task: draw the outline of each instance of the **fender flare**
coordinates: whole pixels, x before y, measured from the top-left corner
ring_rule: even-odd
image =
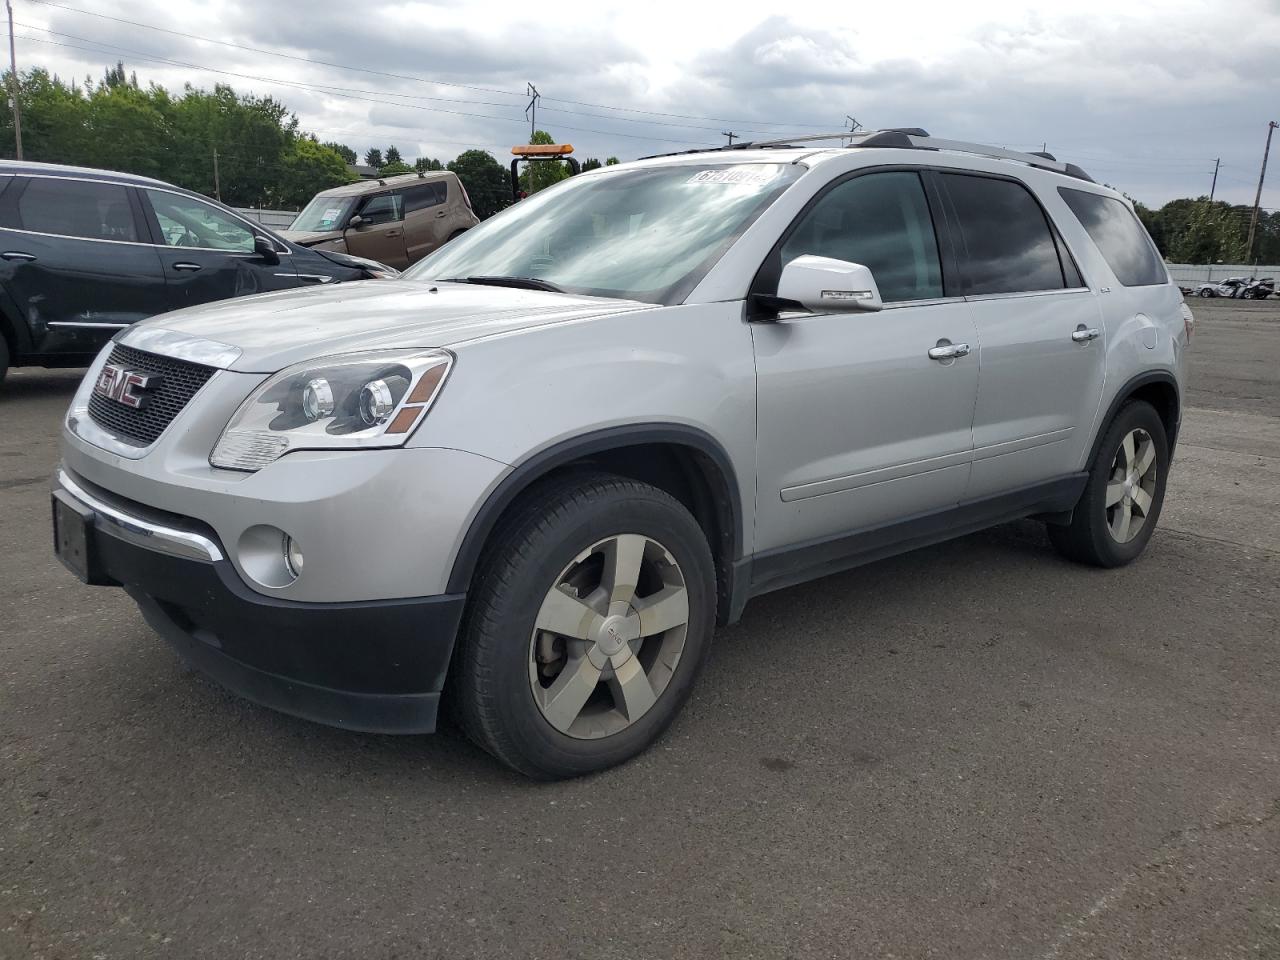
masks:
[[[1106,431],[1120,409],[1132,396],[1135,392],[1143,387],[1158,383],[1171,387],[1174,393],[1177,407],[1174,428],[1169,438],[1169,450],[1171,456],[1175,445],[1182,414],[1182,398],[1178,383],[1172,372],[1162,369],[1146,371],[1131,378],[1117,391],[1103,417],[1099,419],[1098,423],[1085,465],[1086,470],[1093,464]]]
[[[518,463],[491,492],[472,519],[455,556],[447,587],[449,593],[466,593],[484,547],[503,512],[533,483],[555,469],[596,453],[632,446],[661,443],[686,447],[707,457],[719,471],[726,487],[729,515],[728,546],[731,564],[741,559],[743,539],[743,515],[736,471],[727,452],[720,443],[703,430],[691,426],[672,423],[642,423],[603,428],[568,439],[539,450]]]

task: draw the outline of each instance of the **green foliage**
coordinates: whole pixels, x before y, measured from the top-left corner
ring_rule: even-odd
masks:
[[[611,156],[606,159],[605,164],[606,166],[611,165],[616,165],[620,163],[619,159],[615,156]]]
[[[369,166],[376,168],[381,168],[385,162],[380,148],[370,148],[366,153],[364,159],[364,163]]]
[[[465,151],[447,165],[447,169],[455,173],[463,184],[472,202],[473,210],[479,218],[484,219],[511,204],[511,183],[509,170],[501,164],[487,151],[474,149]]]
[[[602,168],[602,162],[596,158],[587,158],[582,162],[581,167],[582,172]]]
[[[436,171],[443,171],[446,167],[438,160],[433,158],[419,157],[414,161],[414,169],[419,172]]]
[[[213,156],[217,150],[221,200],[240,206],[299,206],[315,192],[350,180],[341,153],[299,133],[296,117],[274,98],[237,94],[231,87],[217,84],[211,92],[189,86],[176,95],[154,84],[144,89],[120,62],[105,72],[102,83],[69,84],[39,68],[20,75],[25,159],[111,169],[156,177],[211,196],[215,194]],[[11,107],[0,100],[0,152],[11,158],[13,139]]]
[[[327,142],[322,145],[327,147],[339,155],[347,164],[354,165],[358,164],[358,156],[356,152],[347,145],[335,142]]]
[[[1280,262],[1280,217],[1274,214],[1260,213],[1252,258],[1245,249],[1252,207],[1243,205],[1234,205],[1201,197],[1197,199],[1184,198],[1171,201],[1156,211],[1137,206],[1139,215],[1162,254],[1172,262],[1206,264],[1211,263]]]
[[[568,165],[558,160],[538,160],[526,163],[519,176],[520,186],[525,193],[531,195],[572,175]],[[553,137],[545,131],[537,130],[531,137],[529,143],[533,145],[551,145],[556,143]]]
[[[414,172],[414,168],[408,164],[401,161],[385,163],[379,170],[379,175],[384,177],[400,175]]]
[[[403,162],[400,152],[394,145],[390,145],[385,153],[385,161],[386,165],[399,164]]]

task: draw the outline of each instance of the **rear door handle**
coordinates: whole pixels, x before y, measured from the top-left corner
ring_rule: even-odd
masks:
[[[395,237],[401,236],[402,232],[400,229],[394,229],[392,230],[388,230],[385,235],[390,238]]]
[[[937,345],[928,351],[929,358],[940,361],[945,361],[967,356],[971,351],[970,345],[966,343],[952,343],[944,338],[938,341]]]
[[[180,271],[186,271],[193,272],[202,269],[200,264],[189,262],[178,262],[172,264],[172,269]]]
[[[447,216],[448,211],[443,209],[437,212],[433,215],[438,219],[443,218]]]
[[[38,258],[34,255],[20,251],[8,251],[0,253],[0,257],[7,261],[34,261]]]
[[[1078,343],[1085,343],[1098,338],[1102,332],[1097,328],[1087,328],[1081,323],[1071,335],[1071,339]]]

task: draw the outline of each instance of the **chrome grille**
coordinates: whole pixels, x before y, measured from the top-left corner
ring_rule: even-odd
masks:
[[[142,408],[136,409],[96,393],[91,394],[88,407],[89,417],[100,427],[127,443],[143,446],[153,443],[215,372],[215,368],[117,345],[113,349],[108,362],[162,378],[160,385],[149,393],[148,401]]]

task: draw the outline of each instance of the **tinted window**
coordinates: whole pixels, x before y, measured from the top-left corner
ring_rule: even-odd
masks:
[[[817,255],[866,265],[872,272],[884,302],[937,298],[943,295],[940,261],[935,232],[920,177],[914,172],[886,172],[853,178],[830,189],[803,217],[782,248],[782,266],[801,255]]]
[[[206,248],[239,252],[252,252],[254,247],[254,234],[244,223],[213,206],[192,198],[166,192],[149,189],[145,191],[159,222],[164,241],[168,246]]]
[[[447,188],[445,182],[440,182],[411,187],[404,190],[404,205],[406,213],[432,206],[440,205],[446,202]]]
[[[959,221],[964,264],[963,292],[967,295],[1007,293],[1062,289],[1065,283],[1057,248],[1048,221],[1038,202],[1024,186],[1015,182],[967,175],[942,174]]]
[[[125,187],[115,184],[70,180],[35,178],[30,181],[18,202],[18,215],[22,229],[73,237],[102,240],[137,241],[134,219]]]
[[[1121,284],[1127,287],[1168,283],[1168,275],[1147,233],[1130,209],[1118,199],[1075,189],[1059,188],[1059,192],[1099,249]]]
[[[403,199],[400,193],[378,195],[370,198],[364,202],[358,212],[366,224],[378,224],[398,221],[403,219]]]

